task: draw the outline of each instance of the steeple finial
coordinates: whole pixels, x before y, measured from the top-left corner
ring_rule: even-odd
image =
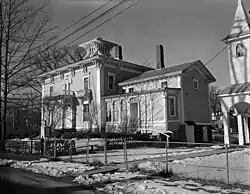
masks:
[[[238,5],[243,5],[243,1],[242,0],[238,0]]]

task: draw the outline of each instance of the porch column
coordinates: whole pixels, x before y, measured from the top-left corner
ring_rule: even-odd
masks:
[[[168,98],[167,93],[165,90],[163,93],[164,100],[163,98],[164,102],[163,104],[164,110],[164,118],[166,132],[168,129]]]
[[[248,118],[249,117],[244,116],[243,118],[244,130],[245,139],[245,143],[248,144],[250,143],[249,134]]]
[[[224,144],[230,144],[230,131],[229,120],[228,116],[229,118],[228,112],[223,112],[223,117],[222,115],[224,130]]]
[[[243,128],[242,115],[237,115],[238,130],[238,137],[239,145],[244,145],[244,137]]]
[[[123,122],[122,117],[122,101],[120,98],[119,103],[119,123],[121,124]]]
[[[137,126],[138,124],[137,128],[141,128],[141,106],[140,101],[141,103],[140,98],[138,95],[138,117]]]
[[[104,118],[102,117],[104,114],[102,104],[102,97],[101,97],[103,93],[104,85],[102,73],[103,61],[99,60],[93,60],[93,64],[95,65],[96,69],[96,87],[91,89],[95,90],[95,92],[92,92],[95,94],[94,97],[96,105],[97,106],[99,110],[97,115],[98,117],[98,122],[99,128],[103,128],[102,127],[104,123]]]

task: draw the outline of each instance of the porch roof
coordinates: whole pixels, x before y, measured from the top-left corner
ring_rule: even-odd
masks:
[[[227,95],[237,94],[250,92],[250,82],[244,82],[246,83],[242,83],[232,84],[227,86],[221,90],[220,90],[219,94],[220,96],[223,95],[229,94]]]

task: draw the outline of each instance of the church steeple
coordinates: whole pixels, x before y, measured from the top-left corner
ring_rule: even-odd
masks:
[[[250,82],[250,57],[249,53],[250,49],[250,21],[247,13],[243,4],[243,0],[238,0],[238,3],[232,27],[231,26],[230,34],[224,39],[223,40],[228,46],[229,63],[230,79],[231,84],[236,84],[241,83]]]
[[[248,13],[246,11],[242,0],[238,0],[238,3],[234,18],[233,25],[230,31],[230,35],[232,36],[236,34],[243,33],[250,31],[250,26],[249,28],[250,21],[248,15]]]

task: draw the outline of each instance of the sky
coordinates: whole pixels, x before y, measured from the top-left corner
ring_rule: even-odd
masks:
[[[74,42],[74,44],[80,44],[97,37],[101,37],[112,42],[113,41],[119,44],[123,47],[123,58],[124,60],[140,64],[150,62],[152,67],[155,67],[156,49],[156,45],[162,44],[164,47],[165,66],[174,65],[196,60],[200,60],[205,64],[213,58],[225,45],[221,40],[229,34],[233,21],[237,5],[237,0],[142,0],[135,6],[87,35],[84,35],[90,28],[85,28],[66,40],[64,44],[69,43],[77,37],[84,34],[83,37]],[[109,0],[31,0],[37,4],[48,3],[47,10],[50,16],[52,24],[57,26],[57,32],[60,32],[80,18],[85,16],[102,5]],[[229,78],[229,70],[227,50],[221,54],[207,66],[216,79],[215,85],[222,88],[230,83]],[[98,13],[63,33],[68,34],[81,25],[97,16]],[[247,13],[250,9],[250,0],[243,0]],[[115,0],[105,8],[106,10],[117,3],[122,0]],[[136,0],[131,0],[130,4],[134,2]],[[126,7],[125,4],[122,8]]]

